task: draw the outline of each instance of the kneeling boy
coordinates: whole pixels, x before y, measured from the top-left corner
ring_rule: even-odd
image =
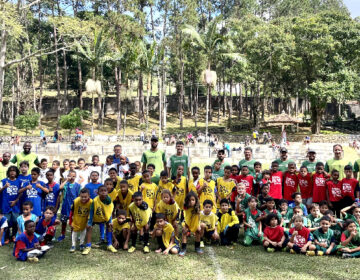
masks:
[[[178,253],[180,249],[179,245],[179,241],[175,235],[175,231],[173,227],[170,223],[165,221],[165,215],[161,213],[157,213],[159,214],[156,214],[156,223],[152,236],[154,239],[156,236],[159,248],[154,252],[158,253],[162,253],[161,252],[165,255],[166,255],[170,252],[172,254],[178,254]]]
[[[230,208],[230,202],[226,199],[222,199],[220,202],[220,209],[217,215],[218,217],[218,221],[217,230],[220,234],[221,245],[228,245],[232,243],[237,241],[239,232],[239,220],[236,214],[235,215],[235,211]]]

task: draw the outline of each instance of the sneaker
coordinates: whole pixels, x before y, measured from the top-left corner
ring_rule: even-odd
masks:
[[[271,253],[275,252],[275,249],[273,248],[267,248],[267,252]]]
[[[82,255],[88,255],[90,253],[91,249],[91,247],[85,247],[85,248],[82,253]]]
[[[70,253],[74,253],[76,249],[75,250],[75,246],[72,246],[69,251]]]
[[[107,250],[113,253],[116,253],[117,251],[112,245],[108,245],[110,246],[107,246]]]
[[[82,251],[86,248],[85,247],[82,243],[80,246],[80,251]]]
[[[287,252],[288,250],[288,248],[286,247],[282,249],[282,252]]]
[[[148,246],[144,246],[143,251],[145,253],[149,253],[150,251],[149,247]]]
[[[292,254],[296,254],[295,250],[291,249],[290,250],[291,255]]]
[[[60,235],[57,240],[59,242],[60,242],[65,239],[65,235]]]
[[[128,250],[129,253],[131,253],[135,252],[136,248],[137,247],[131,246]]]
[[[342,256],[342,258],[352,258],[353,257],[352,254],[348,253],[343,253]]]
[[[197,248],[195,248],[195,252],[198,254],[200,254],[200,255],[204,253],[204,251],[199,247]]]
[[[322,251],[318,251],[317,254],[317,256],[323,256],[324,254],[324,252]]]
[[[186,254],[186,250],[181,250],[179,253],[180,258],[181,257],[184,257]]]
[[[200,248],[204,248],[205,247],[204,242],[205,241],[201,241],[200,244]]]
[[[315,256],[315,254],[316,256],[315,251],[307,251],[306,254],[308,256]]]
[[[35,263],[39,262],[39,259],[36,257],[31,257],[33,258],[29,257],[28,256],[27,261]]]

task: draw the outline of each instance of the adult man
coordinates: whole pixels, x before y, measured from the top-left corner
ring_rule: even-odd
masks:
[[[230,166],[230,164],[229,163],[225,161],[225,150],[222,149],[217,152],[217,160],[216,159],[212,166],[213,170],[213,173],[215,173],[219,176],[217,177],[223,177],[224,175],[224,170],[225,166]],[[221,170],[216,171],[214,167],[217,161],[220,161],[221,164],[220,169]]]
[[[179,165],[183,165],[184,169],[184,174],[182,175],[188,177],[188,171],[190,166],[190,162],[188,156],[183,153],[184,148],[184,144],[182,141],[178,141],[177,143],[176,141],[176,154],[171,156],[168,160],[167,162],[167,166],[168,174],[172,177],[176,176],[177,174],[177,169]]]
[[[12,155],[8,152],[5,152],[2,157],[2,161],[0,163],[0,182],[3,178],[4,179],[7,177],[6,174],[9,166],[11,166],[10,160],[11,156]]]
[[[288,158],[288,152],[286,148],[285,147],[281,147],[283,148],[280,148],[280,158],[276,159],[275,162],[276,162],[280,165],[279,166],[278,170],[283,172],[288,170],[288,165],[290,162],[294,162],[293,160],[289,159]]]
[[[241,171],[242,166],[248,166],[249,172],[249,174],[255,177],[255,174],[254,163],[257,161],[253,159],[252,148],[250,147],[246,147],[244,150],[244,156],[245,158],[239,161],[239,167]]]
[[[344,158],[343,149],[341,145],[336,143],[333,147],[333,151],[334,155],[333,159],[330,159],[326,161],[325,167],[325,171],[329,173],[330,173],[335,169],[339,171],[339,180],[342,180],[345,176],[345,174],[344,169],[346,165],[348,165],[352,166],[352,163],[345,159]]]
[[[307,153],[308,160],[304,161],[301,165],[302,166],[306,166],[308,170],[308,172],[312,173],[313,172],[316,170],[316,165],[318,161],[317,159],[316,161],[316,151],[314,150],[309,150]]]
[[[114,164],[120,164],[120,158],[122,154],[122,146],[118,144],[114,146],[113,165]],[[129,160],[126,156],[126,161],[129,162]]]
[[[154,175],[156,175],[160,176],[160,172],[164,170],[166,170],[166,158],[165,153],[157,148],[158,146],[158,139],[156,136],[152,136],[151,141],[151,146],[150,150],[146,151],[142,154],[141,162],[143,163],[142,170],[145,171],[148,164],[152,164],[155,166],[155,170]]]
[[[23,146],[23,152],[17,154],[9,161],[14,164],[16,163],[18,168],[20,168],[20,163],[24,161],[26,161],[29,163],[29,167],[28,174],[30,174],[32,169],[33,168],[40,165],[40,163],[36,154],[31,152],[31,147],[32,149],[31,143],[28,141],[26,141]]]

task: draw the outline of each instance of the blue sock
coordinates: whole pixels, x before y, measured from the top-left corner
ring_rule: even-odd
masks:
[[[112,232],[110,232],[107,230],[106,229],[106,234],[107,244],[108,246],[112,245]]]
[[[86,243],[86,247],[91,247],[91,241],[90,243]]]
[[[99,225],[100,233],[100,239],[103,240],[105,239],[105,227],[104,223],[100,223]]]

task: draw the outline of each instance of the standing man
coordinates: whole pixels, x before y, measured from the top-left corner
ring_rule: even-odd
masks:
[[[167,162],[167,167],[168,173],[170,177],[171,178],[177,175],[177,169],[180,164],[184,167],[184,172],[183,176],[188,177],[188,171],[190,167],[190,162],[188,156],[183,153],[184,149],[184,144],[182,141],[178,141],[177,143],[176,141],[176,154],[171,156],[170,157]]]
[[[214,172],[214,167],[216,162],[219,161],[220,161],[221,164],[220,169],[221,170],[217,171],[217,175],[220,177],[223,177],[224,175],[224,170],[225,166],[229,166],[231,165],[227,162],[225,160],[226,155],[225,154],[225,150],[219,150],[217,154],[217,161],[216,159],[212,166],[213,170],[213,174]]]
[[[244,150],[244,159],[240,160],[239,163],[239,167],[241,171],[242,166],[248,166],[249,172],[249,174],[255,178],[256,173],[254,167],[255,162],[257,161],[253,159],[252,147],[246,147]]]
[[[10,162],[14,164],[16,163],[18,168],[20,168],[20,163],[24,161],[26,161],[29,163],[29,167],[28,174],[30,174],[32,169],[33,168],[37,166],[38,168],[40,165],[40,163],[36,154],[31,152],[31,147],[32,149],[31,143],[28,141],[26,141],[23,146],[23,152],[19,153],[18,153],[12,158]]]
[[[150,150],[146,151],[142,154],[141,162],[143,163],[142,170],[146,170],[148,164],[153,164],[155,167],[154,175],[160,176],[160,172],[164,170],[166,170],[166,157],[164,151],[158,150],[158,139],[156,136],[152,136],[151,141],[151,146]]]
[[[285,147],[281,147],[283,148],[280,148],[280,158],[276,159],[275,162],[276,162],[280,165],[279,166],[278,170],[284,172],[288,170],[288,165],[290,162],[294,162],[294,160],[288,159],[288,151]]]
[[[11,154],[9,152],[5,152],[2,157],[2,161],[0,163],[0,181],[6,178],[7,178],[7,173],[8,167],[12,165],[10,162]]]
[[[306,166],[308,170],[309,173],[311,173],[315,172],[316,168],[316,163],[317,165],[318,160],[316,160],[316,154],[315,150],[311,150],[311,148],[307,153],[308,160],[304,161],[301,165],[302,166]]]

